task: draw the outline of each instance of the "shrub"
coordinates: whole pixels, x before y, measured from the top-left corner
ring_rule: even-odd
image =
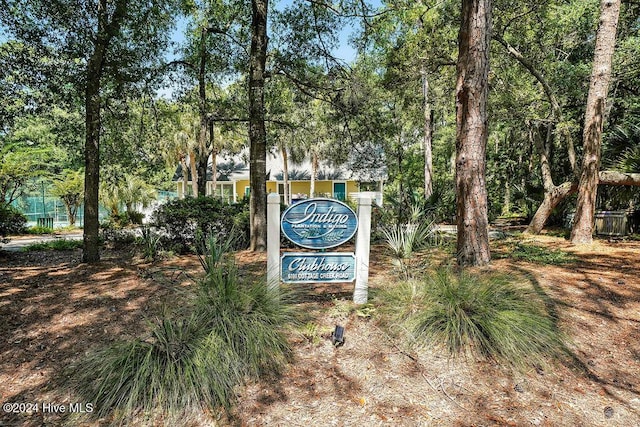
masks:
[[[205,275],[197,284],[195,292],[183,305],[184,310],[165,314],[156,321],[148,338],[113,345],[94,354],[76,367],[75,377],[83,397],[94,403],[97,410],[92,416],[103,417],[113,413],[116,422],[125,422],[140,413],[149,420],[162,421],[167,425],[177,425],[187,420],[190,414],[231,408],[236,398],[235,389],[249,378],[257,379],[278,373],[290,357],[290,347],[282,328],[297,318],[292,301],[286,292],[274,292],[262,282],[253,284],[245,283],[240,280],[232,258],[224,255],[225,244],[209,237],[204,246],[209,253],[201,253]]]
[[[194,315],[184,318],[174,318],[166,317],[158,320],[148,339],[117,343],[90,356],[83,364],[78,377],[81,392],[91,399],[97,410],[95,415],[102,418],[112,412],[116,420],[123,421],[141,411],[146,418],[163,417],[171,424],[177,424],[178,420],[191,412],[207,408],[230,407],[233,396],[233,390],[242,380],[239,364],[231,350],[217,335],[208,334],[202,317]]]
[[[172,200],[158,207],[153,215],[152,220],[164,236],[165,246],[180,252],[195,251],[197,235],[213,235],[220,239],[224,239],[235,228],[239,235],[235,243],[234,250],[247,246],[249,233],[248,206],[246,202],[235,204],[229,204],[219,198],[203,197]]]
[[[116,226],[112,223],[108,222],[101,226],[101,238],[104,243],[109,245],[112,249],[120,249],[129,247],[135,243],[137,238],[135,229],[127,229]]]
[[[20,234],[24,232],[27,221],[27,218],[20,212],[11,206],[4,205],[0,204],[0,241],[5,240],[5,237],[11,235]]]
[[[145,260],[152,261],[156,259],[158,255],[160,247],[160,238],[162,237],[148,226],[143,226],[141,229],[142,236],[138,239],[138,244],[142,251]]]
[[[50,234],[54,232],[53,228],[37,225],[38,226],[33,226],[28,228],[26,231],[28,234],[35,235]]]
[[[535,292],[512,282],[504,276],[482,276],[465,273],[455,274],[445,268],[421,282],[406,282],[382,294],[383,310],[391,317],[391,323],[401,325],[409,331],[414,344],[421,346],[432,344],[442,347],[451,355],[471,355],[495,359],[520,368],[528,363],[544,363],[547,357],[558,355],[562,347],[562,340],[552,317],[547,313],[543,302]]]
[[[414,251],[422,249],[428,244],[430,239],[435,235],[434,230],[434,222],[428,220],[424,210],[415,204],[412,209],[412,213],[408,222],[401,224],[392,224],[380,227],[380,231],[388,248],[391,249],[394,265],[403,276],[407,280],[411,275],[411,268],[410,263],[414,256]]]
[[[83,240],[58,239],[50,241],[35,243],[22,248],[23,253],[24,252],[50,250],[64,251],[69,250],[74,250],[83,247]]]
[[[141,225],[143,222],[144,217],[144,213],[135,211],[127,211],[126,214],[125,214],[128,220],[129,224]]]

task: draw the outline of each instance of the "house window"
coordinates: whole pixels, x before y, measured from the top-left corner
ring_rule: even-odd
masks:
[[[216,196],[221,198],[226,201],[229,202],[233,201],[233,183],[217,183],[216,186]]]

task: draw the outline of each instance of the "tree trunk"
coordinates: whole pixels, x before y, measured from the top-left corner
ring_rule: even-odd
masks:
[[[190,169],[191,177],[192,185],[191,183],[192,189],[192,195],[195,199],[199,194],[199,188],[198,184],[199,180],[196,160],[196,156],[193,150],[189,153]]]
[[[101,87],[101,79],[104,67],[106,53],[111,39],[119,33],[121,22],[126,15],[127,2],[123,0],[116,1],[115,8],[110,22],[108,21],[109,11],[107,0],[99,0],[97,14],[97,29],[93,45],[93,52],[87,63],[87,80],[85,90],[85,124],[86,128],[85,143],[85,171],[84,194],[83,262],[96,262],[100,260],[99,245],[99,187],[100,157],[101,103],[100,93]]]
[[[490,262],[490,254],[488,236],[487,196],[485,181],[486,147],[488,134],[487,113],[489,54],[491,27],[491,0],[462,0],[462,19],[459,37],[459,55],[457,65],[456,104],[457,126],[456,144],[457,252],[458,263],[463,266],[474,265],[484,265]]]
[[[83,262],[96,262],[100,260],[99,245],[99,180],[100,158],[99,153],[100,131],[101,124],[100,119],[100,76],[103,51],[98,53],[100,47],[96,45],[96,51],[88,63],[88,76],[86,92],[86,110],[85,114],[86,120],[85,163],[84,205],[83,246]]]
[[[250,251],[266,251],[266,245],[266,136],[264,102],[264,77],[266,61],[267,41],[267,20],[268,0],[252,0],[252,22],[251,27],[252,35],[250,52],[249,77],[249,128],[250,152]]]
[[[209,129],[209,150],[211,154],[212,170],[212,197],[216,197],[217,175],[217,159],[218,151],[215,147],[214,121],[209,121],[208,125]],[[223,195],[221,191],[221,196]]]
[[[505,178],[504,187],[504,192],[502,212],[503,215],[509,215],[511,212],[511,183],[509,174],[507,174]]]
[[[601,4],[600,24],[597,31],[595,52],[586,109],[585,122],[583,133],[583,157],[581,173],[578,188],[578,197],[571,238],[572,244],[591,244],[594,227],[594,219],[598,181],[598,174],[600,163],[602,135],[606,102],[611,72],[621,0],[603,0]]]
[[[284,203],[285,205],[289,205],[291,203],[289,195],[289,182],[288,155],[286,146],[283,144],[281,148],[282,157],[283,161],[283,181]]]
[[[211,155],[212,163],[212,197],[216,197],[217,193],[216,186],[217,188],[217,157],[218,153],[217,150],[213,150]],[[221,191],[221,196],[223,195]]]
[[[432,130],[431,109],[431,105],[429,101],[429,83],[426,71],[423,66],[422,72],[423,86],[424,124],[423,146],[424,158],[424,193],[425,199],[429,198],[433,192],[433,171],[432,148]]]
[[[201,28],[201,36],[199,50],[200,60],[198,74],[198,92],[199,94],[198,101],[200,121],[198,136],[198,143],[196,151],[197,175],[197,195],[206,196],[207,171],[209,152],[207,145],[207,136],[208,124],[207,109],[206,86],[206,44],[207,28]]]
[[[71,202],[67,202],[66,200],[63,200],[67,214],[68,219],[69,223],[70,226],[74,226],[76,221],[76,213],[73,209],[73,206]]]
[[[577,185],[573,182],[565,182],[549,191],[545,191],[544,200],[537,210],[526,230],[525,233],[530,234],[539,234],[543,228],[546,222],[556,206],[568,196],[577,190]]]
[[[184,155],[180,160],[182,168],[182,190],[183,188],[182,195],[183,200],[187,195],[188,183],[189,178],[188,177],[188,169],[186,157],[188,156]]]
[[[312,149],[311,158],[311,166],[310,189],[310,197],[315,197],[315,183],[318,171],[318,154],[314,151]]]
[[[551,214],[554,208],[569,195],[574,194],[578,191],[578,182],[566,182],[556,187],[553,191],[545,194],[545,199],[536,212],[531,222],[525,232],[529,234],[539,234],[542,230],[548,218]],[[599,185],[624,186],[640,186],[640,173],[625,173],[614,171],[599,171]]]

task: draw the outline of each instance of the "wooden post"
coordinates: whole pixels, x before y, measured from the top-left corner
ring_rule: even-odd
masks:
[[[267,197],[267,284],[270,289],[278,289],[280,281],[280,205],[280,196],[276,193],[269,193]]]
[[[370,250],[371,216],[371,197],[365,196],[358,199],[358,229],[356,239],[356,279],[353,300],[355,304],[363,304],[367,303],[368,297],[369,260]]]

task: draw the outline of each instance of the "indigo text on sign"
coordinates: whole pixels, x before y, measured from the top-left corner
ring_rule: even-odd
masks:
[[[315,198],[294,204],[283,213],[281,223],[282,232],[290,241],[302,247],[313,249],[324,249],[338,246],[346,242],[353,237],[358,227],[356,215],[350,207],[339,201],[331,199]]]
[[[281,280],[286,283],[343,282],[350,282],[355,280],[355,257],[353,253],[283,253],[281,260]]]

